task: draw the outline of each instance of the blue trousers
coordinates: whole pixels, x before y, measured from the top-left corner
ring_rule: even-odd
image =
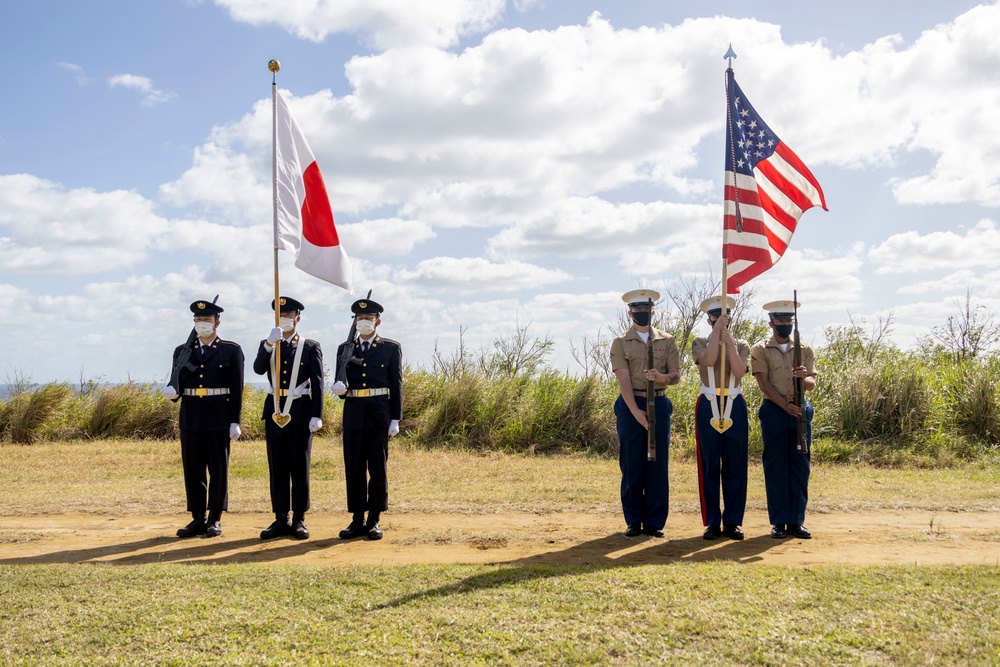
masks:
[[[808,497],[808,483],[810,472],[810,455],[797,451],[797,419],[766,398],[759,409],[763,446],[763,464],[769,520],[771,524],[803,524]],[[804,408],[805,425],[807,442],[811,443],[813,407],[807,402]]]
[[[731,417],[732,425],[722,433],[712,427],[712,401],[701,394],[696,403],[695,418],[700,495],[703,525],[742,525],[746,506],[748,458],[748,414],[745,399],[741,394],[732,399]],[[722,498],[725,509],[720,511],[720,480]]]
[[[622,474],[621,489],[622,508],[627,526],[640,524],[651,529],[662,529],[667,518],[669,506],[669,458],[671,402],[666,396],[655,397],[656,431],[656,461],[647,461],[647,431],[632,415],[620,395],[614,405],[618,438],[620,446],[619,459]],[[646,399],[636,395],[635,400],[640,410],[645,410]]]

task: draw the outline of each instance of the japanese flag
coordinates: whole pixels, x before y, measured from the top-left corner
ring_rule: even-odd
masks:
[[[305,138],[280,94],[275,88],[275,247],[296,253],[295,266],[309,274],[353,292],[350,261],[339,240],[326,187],[317,162]]]

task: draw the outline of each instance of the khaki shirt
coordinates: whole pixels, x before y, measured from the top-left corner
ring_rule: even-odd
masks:
[[[697,364],[697,360],[708,347],[708,337],[698,337],[692,344],[692,359],[696,364],[699,371],[702,386],[709,386],[708,367]],[[714,369],[716,388],[729,387],[728,377],[731,373],[728,355],[726,361],[727,379],[723,380],[721,376],[721,365],[719,360],[726,351],[724,347],[720,346],[719,357],[716,362]],[[750,351],[750,346],[748,342],[737,338],[737,347],[739,356],[743,363],[749,367]],[[736,381],[735,386],[740,386],[742,379]]]
[[[758,343],[753,347],[751,357],[751,370],[753,374],[764,373],[766,378],[779,394],[790,402],[794,399],[795,393],[794,378],[792,374],[794,366],[794,345],[789,341],[787,351],[783,352],[773,336],[765,343]],[[801,347],[802,355],[802,364],[807,370],[807,374],[813,377],[817,375],[813,350],[809,345],[802,343]]]
[[[645,343],[641,339],[633,326],[612,341],[610,352],[612,371],[628,369],[633,389],[646,390],[645,372],[648,368],[648,357]],[[654,369],[662,373],[680,369],[680,360],[679,351],[672,335],[651,327],[654,356]],[[663,383],[655,383],[655,389],[664,389],[667,385]]]

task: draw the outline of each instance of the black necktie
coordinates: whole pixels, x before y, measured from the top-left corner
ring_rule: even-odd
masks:
[[[368,350],[369,345],[370,344],[366,341],[362,343],[362,355],[366,354]]]

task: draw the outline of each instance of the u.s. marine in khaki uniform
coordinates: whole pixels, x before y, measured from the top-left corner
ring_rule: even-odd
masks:
[[[809,451],[798,451],[798,415],[803,415],[807,443],[811,444],[813,408],[805,399],[803,408],[795,405],[795,378],[802,378],[805,391],[815,388],[816,370],[813,349],[805,344],[801,344],[802,364],[795,368],[792,337],[793,329],[793,309],[799,305],[791,301],[775,301],[764,305],[773,334],[771,338],[754,346],[751,355],[751,370],[765,396],[759,411],[763,444],[763,466],[769,519],[772,526],[771,536],[775,538],[794,537],[807,540],[812,535],[803,525],[808,496],[810,465]]]
[[[701,394],[696,402],[695,417],[700,497],[705,539],[716,539],[722,535],[737,540],[743,539],[742,525],[746,506],[748,455],[748,411],[742,392],[742,379],[748,368],[751,347],[747,341],[735,339],[729,331],[729,313],[736,305],[734,298],[726,296],[726,312],[722,313],[722,296],[714,296],[701,303],[701,310],[706,313],[712,330],[709,336],[696,338],[692,345],[692,358],[698,366],[701,382]],[[722,376],[722,355],[725,354],[725,377]],[[720,482],[724,508],[720,508]]]
[[[669,485],[668,472],[671,402],[665,394],[665,387],[680,382],[679,352],[673,336],[651,327],[654,304],[660,294],[651,290],[632,290],[621,297],[628,305],[632,327],[612,341],[610,350],[611,364],[620,389],[620,395],[614,405],[620,449],[619,460],[622,474],[621,489],[622,506],[627,528],[624,535],[632,537],[644,534],[662,538],[669,505]],[[656,461],[647,461],[648,422],[645,410],[647,400],[654,400],[656,423]],[[654,354],[654,368],[648,369],[647,341],[651,335]],[[655,382],[655,397],[646,396],[647,379]]]

